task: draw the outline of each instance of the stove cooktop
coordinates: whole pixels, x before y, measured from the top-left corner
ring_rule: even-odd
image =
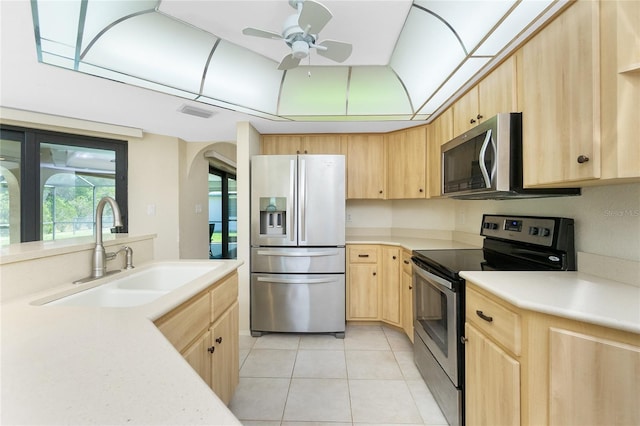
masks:
[[[413,255],[416,260],[421,263],[421,266],[427,269],[432,269],[439,275],[443,275],[455,279],[459,279],[459,271],[478,271],[486,269],[486,263],[484,257],[484,251],[481,249],[450,249],[448,250],[414,250]]]

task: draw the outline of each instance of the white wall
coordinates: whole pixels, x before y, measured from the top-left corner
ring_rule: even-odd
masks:
[[[472,233],[478,233],[483,213],[512,214],[525,214],[547,216],[559,216],[573,218],[576,224],[575,229],[576,250],[611,257],[640,261],[640,183],[615,185],[582,188],[582,196],[535,199],[495,201],[481,201],[459,200],[455,201],[455,230]]]
[[[249,296],[250,269],[249,265],[250,255],[250,157],[259,153],[260,134],[247,122],[240,122],[237,127],[237,204],[238,232],[237,236],[238,246],[238,259],[245,262],[239,269],[239,327],[241,334],[246,334],[250,331]]]

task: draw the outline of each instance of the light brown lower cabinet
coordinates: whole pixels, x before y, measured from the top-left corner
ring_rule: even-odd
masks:
[[[226,405],[230,402],[239,380],[239,342],[238,277],[236,272],[213,284],[205,290],[155,321],[157,327]]]
[[[466,287],[465,361],[466,374],[465,387],[466,425],[550,425],[554,426],[589,425],[640,425],[640,334],[600,326],[588,323],[518,308],[467,280]]]
[[[405,254],[399,246],[391,245],[361,244],[348,244],[347,249],[347,321],[370,321],[381,322],[395,326],[404,330],[408,337],[413,341],[411,277],[411,266],[404,267],[403,260],[410,259],[410,255]]]

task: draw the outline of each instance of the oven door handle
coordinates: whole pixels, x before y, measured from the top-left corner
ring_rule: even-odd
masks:
[[[418,266],[418,267],[414,268],[414,272],[421,277],[426,280],[432,282],[449,290],[454,292],[452,283],[425,270]]]

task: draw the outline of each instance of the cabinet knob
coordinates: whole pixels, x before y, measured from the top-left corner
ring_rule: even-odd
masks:
[[[477,114],[476,118],[479,120],[483,118],[483,115],[479,114]]]
[[[376,272],[373,272],[373,276],[376,276]]]
[[[413,287],[411,286],[407,287],[410,289],[408,290],[412,290]]]
[[[422,187],[421,189],[420,187],[419,192],[422,193],[423,191]]]
[[[379,193],[382,194],[383,192],[383,190],[380,190]]]
[[[462,336],[460,338],[461,345],[462,343],[463,345],[469,340],[466,337]]]
[[[213,354],[215,350],[215,346],[212,346],[208,348],[207,349],[208,352]]]
[[[296,154],[300,154],[300,150],[296,150]]]
[[[470,124],[474,124],[476,121],[476,119],[472,119],[474,118],[470,119]]]
[[[403,261],[403,262],[408,265],[410,262],[406,260]]]
[[[222,339],[223,341],[222,337],[219,337],[214,340],[219,344],[222,343]]]
[[[393,258],[391,259],[396,260],[396,256],[395,255],[391,257]]]
[[[584,155],[579,155],[577,158],[577,162],[581,164],[585,163],[589,161],[589,157]]]

